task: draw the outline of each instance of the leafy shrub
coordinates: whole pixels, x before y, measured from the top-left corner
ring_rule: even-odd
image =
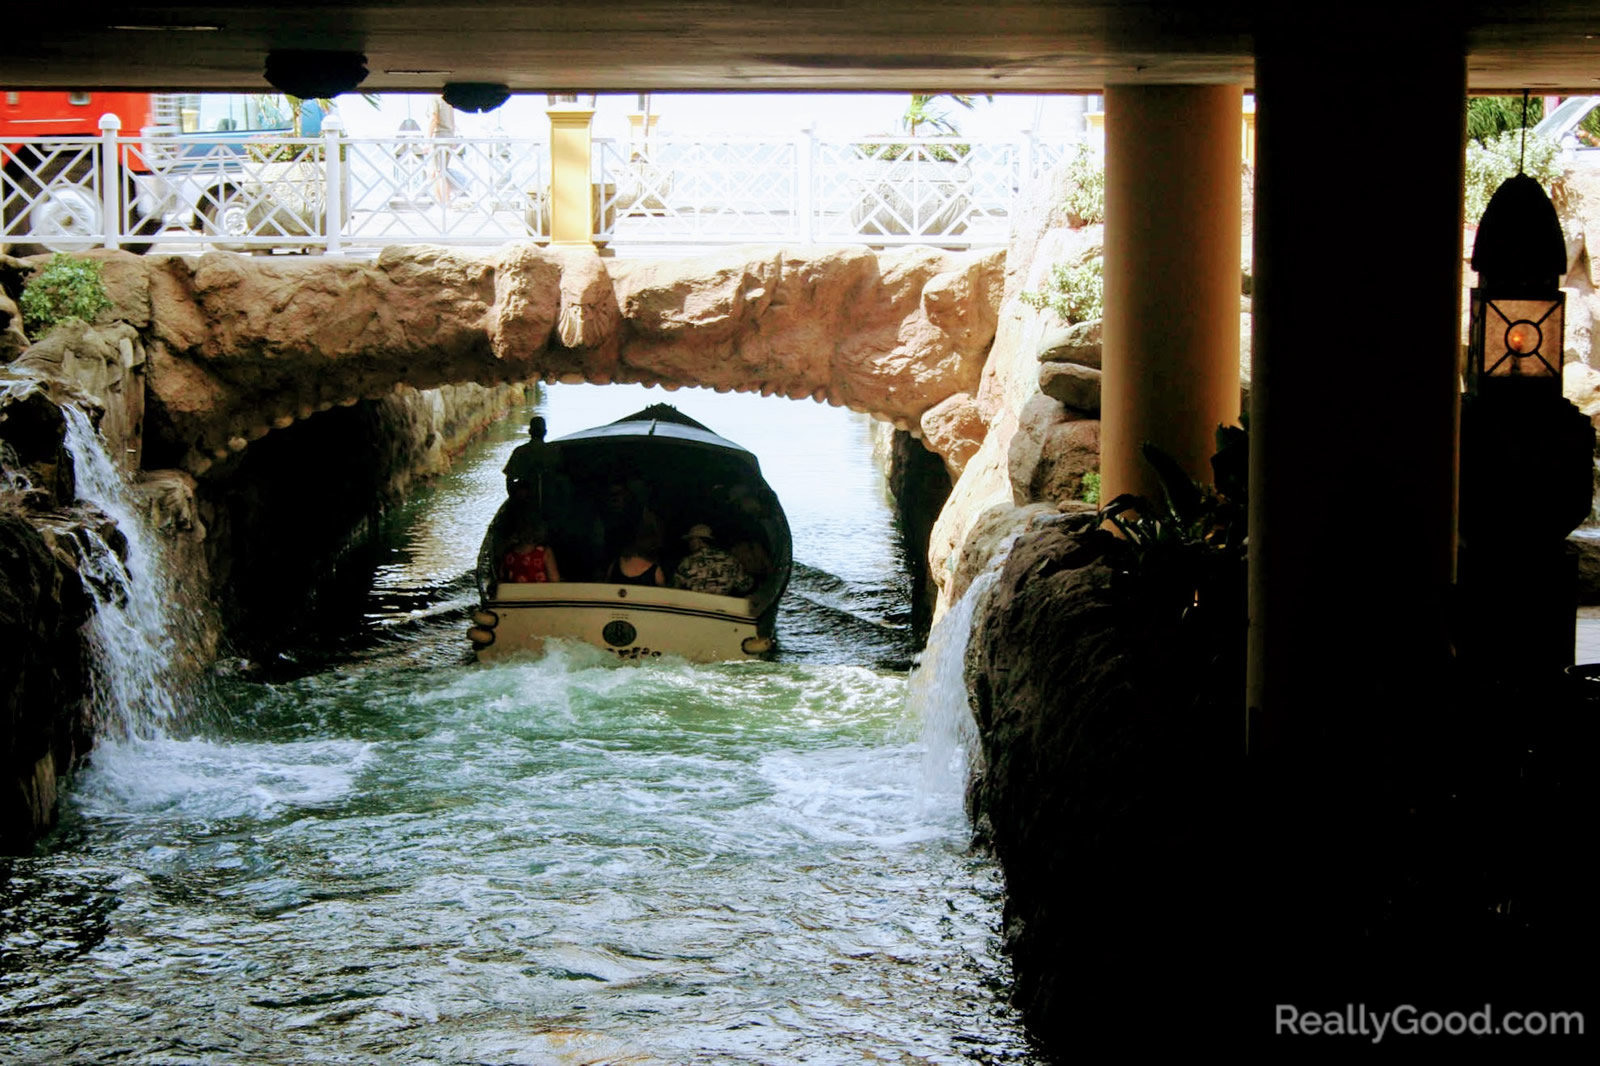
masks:
[[[1101,474],[1097,471],[1086,471],[1082,478],[1079,497],[1082,501],[1092,506],[1098,507],[1100,501],[1101,483]]]
[[[1084,224],[1104,223],[1105,176],[1103,164],[1087,145],[1080,143],[1071,159],[1065,164],[1070,183],[1065,200],[1065,205],[1074,217]]]
[[[1077,264],[1059,263],[1052,266],[1050,277],[1042,291],[1019,293],[1019,299],[1036,310],[1050,309],[1067,323],[1090,321],[1103,317],[1103,257],[1096,256]]]
[[[1100,517],[1118,530],[1129,547],[1133,568],[1154,600],[1187,617],[1219,610],[1243,625],[1244,564],[1247,550],[1249,441],[1248,419],[1241,415],[1241,426],[1217,426],[1215,437],[1217,451],[1211,458],[1214,486],[1205,486],[1192,479],[1174,458],[1146,441],[1140,451],[1159,477],[1163,497],[1160,503],[1128,492],[1120,495],[1101,508]]]
[[[958,163],[969,162],[973,148],[970,144],[955,142],[910,144],[902,142],[861,142],[854,146],[856,158],[889,163],[931,161]]]
[[[1554,199],[1559,190],[1556,186],[1565,173],[1558,159],[1558,146],[1548,139],[1527,134],[1524,152],[1523,130],[1512,130],[1492,137],[1486,143],[1468,142],[1466,159],[1465,217],[1469,223],[1476,223],[1481,217],[1491,196],[1505,180],[1520,170],[1538,181]]]
[[[1522,96],[1476,96],[1468,98],[1466,112],[1467,134],[1475,142],[1482,146],[1503,132],[1520,129],[1525,122],[1530,127],[1538,123],[1544,116],[1542,97],[1529,98],[1525,116]]]
[[[38,337],[62,322],[73,319],[91,323],[99,312],[112,306],[104,287],[101,264],[95,260],[78,259],[63,253],[58,253],[26,285],[20,301],[26,332],[33,337]]]

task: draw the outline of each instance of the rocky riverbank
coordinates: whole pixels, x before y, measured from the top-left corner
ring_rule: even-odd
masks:
[[[92,744],[93,726],[84,699],[88,677],[88,648],[82,631],[93,607],[80,570],[86,528],[112,534],[107,516],[77,502],[72,462],[64,447],[65,425],[58,404],[62,397],[38,383],[0,383],[0,456],[5,490],[0,495],[0,674],[0,851],[13,851],[26,845],[53,821],[58,781]]]
[[[0,280],[11,287],[0,301],[0,344],[8,360],[0,372],[0,644],[7,652],[0,666],[0,850],[22,849],[53,823],[59,782],[92,745],[107,694],[93,687],[96,665],[87,624],[95,611],[94,581],[106,581],[91,554],[101,543],[126,557],[128,540],[114,520],[82,496],[65,409],[76,408],[93,424],[110,464],[121,469],[133,505],[171,570],[172,622],[166,641],[174,687],[213,661],[224,641],[231,652],[244,653],[303,613],[347,553],[365,539],[381,511],[403,499],[417,480],[439,474],[486,425],[526,398],[529,386],[463,384],[423,390],[399,386],[376,398],[334,405],[208,465],[200,476],[174,467],[185,448],[161,405],[147,406],[148,336],[139,310],[106,312],[92,325],[70,320],[33,343],[23,332],[15,301],[22,282],[42,260],[0,262]]]
[[[1065,325],[1023,303],[1055,264],[1081,262],[1098,251],[1099,231],[1072,224],[1059,188],[1042,188],[1021,213],[1008,259],[996,340],[960,434],[969,441],[954,489],[934,528],[930,556],[941,611],[980,585],[965,672],[982,748],[968,803],[981,839],[995,851],[1007,874],[1006,941],[1015,963],[1016,995],[1035,1033],[1058,1054],[1120,1050],[1142,1043],[1187,1050],[1201,1032],[1232,1047],[1265,1034],[1240,1012],[1271,994],[1348,995],[1353,985],[1399,995],[1508,988],[1508,974],[1535,974],[1551,1005],[1568,1002],[1558,938],[1581,907],[1562,834],[1581,832],[1582,772],[1564,732],[1539,734],[1542,757],[1505,761],[1505,727],[1469,687],[1437,694],[1441,715],[1411,739],[1416,765],[1431,768],[1407,799],[1317,796],[1309,783],[1252,780],[1242,758],[1245,620],[1242,602],[1204,622],[1154,601],[1131,547],[1100,530],[1086,502],[1086,475],[1098,468],[1098,324]],[[1578,238],[1570,273],[1566,394],[1600,425],[1600,374],[1590,368],[1591,320],[1599,309],[1593,261]],[[1241,253],[1241,410],[1248,406],[1250,330],[1248,232]],[[1566,221],[1600,241],[1600,213]],[[1481,841],[1544,841],[1538,863],[1523,846]],[[1353,824],[1371,835],[1365,845],[1351,837]],[[1222,980],[1226,964],[1244,975]]]

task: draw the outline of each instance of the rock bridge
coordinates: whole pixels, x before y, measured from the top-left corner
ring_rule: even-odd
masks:
[[[426,246],[389,248],[374,260],[245,257],[230,253],[142,257],[105,252],[104,274],[114,310],[145,354],[146,394],[181,453],[180,466],[197,475],[270,433],[338,405],[383,397],[398,388],[532,380],[706,387],[846,405],[923,436],[949,460],[977,444],[956,442],[948,427],[965,423],[996,328],[1005,253],[744,248],[678,261],[602,259],[589,250],[521,245],[480,253]]]

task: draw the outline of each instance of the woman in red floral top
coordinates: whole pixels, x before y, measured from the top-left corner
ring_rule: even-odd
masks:
[[[502,580],[515,583],[532,583],[557,582],[561,580],[554,552],[546,545],[547,529],[542,524],[519,530],[501,561],[501,572]]]

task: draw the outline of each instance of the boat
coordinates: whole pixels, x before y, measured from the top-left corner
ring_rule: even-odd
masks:
[[[551,638],[585,642],[628,660],[677,656],[697,663],[770,657],[775,649],[775,617],[792,568],[792,537],[780,501],[762,476],[757,456],[667,404],[655,404],[614,422],[582,430],[549,442],[555,458],[536,491],[503,502],[484,537],[476,568],[479,602],[467,634],[480,662],[540,651]],[[710,525],[715,543],[746,563],[753,585],[739,595],[605,579],[617,545],[628,539],[623,527],[646,530],[661,546],[660,563],[671,586],[675,565],[689,550],[684,534],[698,525]],[[562,579],[536,582],[507,580],[502,562],[514,530],[540,526]]]

